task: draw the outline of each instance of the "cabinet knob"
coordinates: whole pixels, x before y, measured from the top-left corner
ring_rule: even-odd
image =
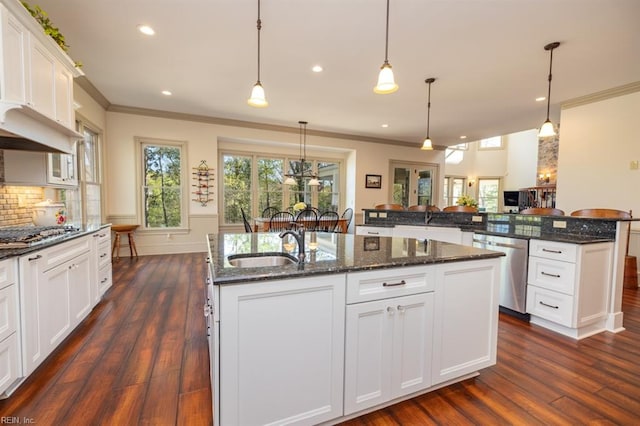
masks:
[[[397,308],[398,312],[404,313],[403,312],[405,311],[405,307],[401,305],[398,305]]]
[[[395,311],[396,310],[392,307],[390,306],[389,305],[386,309],[389,314],[393,315]]]

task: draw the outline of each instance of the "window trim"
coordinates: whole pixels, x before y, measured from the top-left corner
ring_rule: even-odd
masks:
[[[188,176],[187,169],[188,165],[187,152],[187,141],[181,140],[175,140],[147,137],[139,137],[134,137],[136,148],[136,190],[137,202],[136,215],[137,219],[140,224],[139,232],[143,234],[167,234],[168,232],[175,233],[187,233],[189,230],[189,210],[188,212],[190,195],[188,183]],[[145,145],[160,146],[171,146],[180,148],[180,175],[181,183],[180,185],[181,197],[180,208],[181,206],[180,225],[176,227],[156,228],[151,228],[145,227],[144,213],[143,180],[143,175],[144,169],[142,164],[143,158],[143,149]]]

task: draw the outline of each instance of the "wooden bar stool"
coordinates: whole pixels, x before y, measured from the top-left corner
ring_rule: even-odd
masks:
[[[134,234],[135,230],[140,226],[138,225],[112,225],[111,229],[115,234],[114,242],[112,249],[112,258],[115,252],[115,258],[119,260],[119,252],[120,246],[121,234],[126,234],[128,239],[129,246],[130,252],[130,257],[138,257],[137,251],[134,238]]]

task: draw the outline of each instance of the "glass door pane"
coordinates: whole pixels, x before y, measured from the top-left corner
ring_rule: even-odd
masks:
[[[394,167],[392,203],[400,204],[406,207],[409,205],[410,189],[411,179],[410,181],[411,172],[411,168],[401,167]]]
[[[417,205],[429,205],[433,204],[432,191],[432,170],[418,170],[416,174],[417,174]]]
[[[393,175],[392,198],[392,202],[403,205],[405,208],[414,205],[430,205],[435,204],[433,183],[438,167],[426,164],[397,164],[392,164]]]

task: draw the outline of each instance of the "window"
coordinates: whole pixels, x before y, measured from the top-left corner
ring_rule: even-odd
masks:
[[[142,195],[141,205],[143,217],[143,227],[149,229],[180,228],[186,228],[186,203],[184,199],[187,194],[183,187],[186,181],[184,175],[185,171],[183,154],[185,143],[179,142],[148,140],[140,140],[141,164]]]
[[[480,140],[478,144],[478,150],[498,150],[503,148],[503,140],[501,136],[496,136],[498,137],[493,137]]]
[[[480,178],[478,181],[478,208],[488,212],[498,212],[499,200],[500,179],[494,178]]]
[[[464,190],[466,181],[466,178],[456,177],[445,177],[444,184],[444,193],[443,202],[445,206],[457,205],[457,200],[460,196],[464,194]]]
[[[450,146],[445,149],[445,164],[457,164],[461,163],[464,158],[464,151],[468,150],[468,143],[462,143]]]
[[[82,131],[84,137],[79,149],[80,161],[80,169],[79,173],[81,185],[84,189],[85,209],[84,215],[86,223],[97,224],[102,223],[101,216],[101,185],[99,161],[99,138],[97,133],[90,129],[83,126]]]
[[[224,172],[224,178],[222,182],[222,216],[221,225],[232,225],[242,223],[241,208],[248,217],[259,217],[267,207],[275,207],[279,210],[286,210],[296,203],[302,201],[309,206],[317,207],[320,212],[329,211],[340,211],[340,186],[341,162],[333,160],[305,160],[305,175],[316,174],[320,183],[319,187],[308,185],[309,177],[303,180],[297,179],[296,185],[284,185],[285,174],[300,173],[300,160],[286,157],[274,157],[258,154],[234,153],[221,153],[221,168]]]

